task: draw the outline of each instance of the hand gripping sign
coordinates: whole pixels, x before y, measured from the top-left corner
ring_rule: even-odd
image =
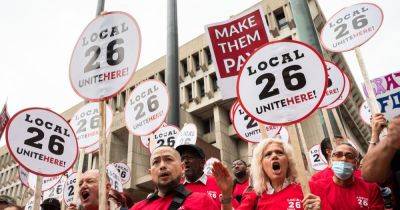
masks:
[[[344,75],[340,69],[334,64],[330,62],[326,61],[325,60],[328,72],[328,86],[326,90],[324,98],[319,107],[323,108],[333,103],[338,99],[343,92],[345,84],[345,80]]]
[[[169,97],[167,89],[165,85],[159,81],[155,80],[147,80],[137,86],[132,92],[126,104],[125,109],[125,119],[126,125],[129,131],[135,135],[139,136],[143,136],[147,135],[156,130],[161,126],[165,119],[168,111],[169,105]]]
[[[314,145],[309,151],[309,156],[311,161],[311,165],[314,170],[320,171],[325,169],[328,165],[327,161],[323,155],[321,151],[320,145],[318,144],[316,145]]]
[[[327,82],[327,77],[326,66],[320,55],[311,47],[303,43],[296,41],[279,41],[266,44],[258,49],[250,56],[239,75],[237,89],[239,100],[246,113],[247,113],[256,120],[263,123],[273,125],[287,125],[299,122],[314,112],[318,107],[322,100],[325,93]]]
[[[344,85],[344,89],[342,93],[336,101],[332,103],[325,107],[323,108],[330,109],[335,108],[342,104],[347,98],[349,94],[351,89],[351,85],[350,80],[349,80],[347,75],[343,72],[344,80],[345,80]]]
[[[180,129],[175,126],[171,125],[166,125],[168,126],[163,127],[156,131],[154,135],[154,139],[151,139],[149,146],[150,152],[155,151],[153,150],[161,146],[169,146],[175,148],[178,146],[177,139],[178,141],[179,130]]]
[[[69,207],[73,201],[74,197],[75,187],[79,185],[76,185],[76,172],[75,172],[68,176],[64,186],[63,193],[63,199],[66,205],[67,206]],[[75,202],[79,202],[75,205],[79,206],[80,199],[76,199],[78,200]]]
[[[196,144],[197,136],[197,127],[192,123],[186,123],[180,132],[177,139],[178,145],[175,145],[175,147],[179,146],[180,145],[190,144],[194,145]]]
[[[400,115],[400,71],[396,71],[398,72],[391,73],[371,80],[372,89],[374,94],[375,94],[379,110],[380,113],[384,114],[386,119],[390,120],[399,115]],[[365,84],[362,84],[365,96],[368,97],[368,94],[366,90]]]
[[[120,175],[122,184],[123,184],[127,183],[130,179],[131,171],[129,167],[129,166],[124,163],[118,162],[120,163],[113,163],[114,167],[116,168]]]
[[[262,139],[262,137],[261,132],[259,127],[259,123],[247,114],[245,112],[241,106],[242,105],[238,104],[235,111],[234,110],[233,125],[234,129],[240,138],[246,141],[248,141],[252,143],[259,143]],[[266,127],[268,137],[276,137],[281,128],[281,126],[268,125],[262,125]]]
[[[56,113],[50,110],[42,108],[30,108],[19,111],[12,117],[6,129],[6,141],[8,149],[15,160],[27,170],[37,175],[46,176],[54,176],[63,174],[72,167],[76,160],[78,151],[77,141],[73,130],[66,120]]]
[[[247,59],[255,49],[268,42],[268,36],[267,34],[268,28],[262,8],[258,7],[239,15],[234,18],[227,21],[212,24],[205,26],[206,34],[208,38],[211,53],[214,61],[218,78],[218,85],[221,89],[223,99],[227,99],[236,97],[235,88],[238,73]]]
[[[108,177],[109,177],[110,183],[111,184],[111,188],[119,192],[123,192],[123,189],[122,180],[119,172],[114,165],[115,164],[108,164],[106,168]]]
[[[99,113],[99,107],[100,103],[88,103],[82,107],[75,113],[71,119],[70,124],[75,132],[77,137],[78,143],[79,148],[86,148],[98,142],[100,135],[101,117]],[[109,131],[112,123],[113,114],[111,108],[106,104],[106,130]]]
[[[141,40],[139,27],[134,19],[129,14],[121,12],[109,12],[94,19],[84,30],[75,46],[71,59],[69,75],[71,84],[75,92],[84,99],[91,101],[96,101],[103,100],[116,94],[128,83],[136,69],[140,52]]]
[[[377,32],[381,25],[383,20],[383,12],[377,5],[369,3],[360,3],[344,8],[338,12],[326,23],[321,32],[321,41],[324,48],[333,52],[341,52],[348,51],[360,46],[367,41]]]

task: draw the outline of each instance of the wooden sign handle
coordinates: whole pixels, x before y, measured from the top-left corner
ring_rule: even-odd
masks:
[[[42,187],[43,177],[39,175],[37,175],[36,182],[36,184],[34,196],[34,201],[33,210],[40,210],[41,208],[40,209],[40,204],[42,193]]]
[[[101,118],[100,134],[99,145],[99,171],[100,175],[99,180],[99,210],[106,210],[107,203],[106,186],[106,165],[105,167],[106,159],[106,130],[105,126],[106,124],[105,107],[105,103],[106,102],[102,101],[99,104],[99,111]]]

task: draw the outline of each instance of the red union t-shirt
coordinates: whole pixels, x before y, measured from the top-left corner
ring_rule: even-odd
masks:
[[[233,198],[235,198],[239,195],[242,195],[246,189],[247,188],[249,187],[249,179],[248,179],[242,183],[236,182],[233,192]]]
[[[218,186],[214,177],[212,176],[207,176],[207,181],[205,185],[199,181],[198,182],[190,183],[186,183],[184,184],[185,188],[191,191],[191,192],[195,192],[204,193],[208,195],[214,201],[217,206],[221,206],[220,200],[221,192]]]
[[[301,201],[303,200],[303,193],[300,184],[290,184],[284,189],[279,192],[269,195],[264,193],[259,197],[257,202],[257,194],[253,191],[249,192],[245,192],[243,195],[242,201],[239,207],[235,208],[235,210],[251,210],[255,209],[270,210],[302,210],[302,205]],[[257,208],[255,208],[256,202],[257,204]]]
[[[346,210],[362,210],[371,209],[380,210],[384,209],[383,204],[383,199],[381,198],[380,191],[378,185],[366,182],[359,177],[355,177],[355,183],[350,187],[343,187],[338,185],[333,182],[333,178],[321,179],[314,182],[310,180],[310,188],[312,193],[318,196],[320,196],[322,205],[321,204],[322,209],[330,209],[337,210],[335,209]]]
[[[216,205],[210,197],[203,193],[201,193],[193,192],[186,198],[179,210],[220,210],[221,208]],[[169,207],[173,199],[173,195],[169,195],[165,197],[160,197],[154,200],[148,200],[146,199],[139,202],[134,205],[130,210],[168,210]]]

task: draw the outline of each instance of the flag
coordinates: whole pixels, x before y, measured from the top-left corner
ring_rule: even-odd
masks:
[[[0,114],[0,139],[2,135],[8,121],[10,117],[9,116],[7,109],[7,104],[5,104]]]

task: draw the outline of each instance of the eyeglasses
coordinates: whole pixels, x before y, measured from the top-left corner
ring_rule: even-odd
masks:
[[[346,153],[339,151],[338,152],[334,152],[332,155],[332,157],[341,158],[342,158],[344,155],[346,159],[351,160],[353,160],[357,157],[352,153]]]

